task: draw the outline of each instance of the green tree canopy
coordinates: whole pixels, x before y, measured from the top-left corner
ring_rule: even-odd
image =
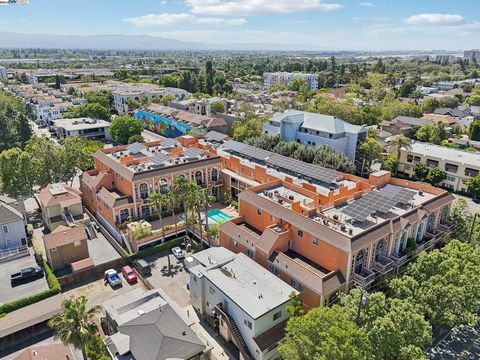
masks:
[[[470,178],[467,182],[467,193],[471,196],[477,199],[480,198],[480,175],[476,175],[476,176]]]
[[[113,140],[120,144],[127,144],[130,137],[137,135],[141,135],[143,129],[141,123],[137,120],[130,116],[124,115],[115,118],[112,122],[110,127],[110,131]]]
[[[28,120],[26,108],[21,98],[11,95],[4,91],[0,91],[0,152],[15,146],[23,148],[25,144],[32,135],[32,131]]]
[[[110,112],[109,108],[104,107],[98,103],[88,103],[83,105],[70,107],[68,112],[63,115],[64,118],[74,118],[89,117],[94,119],[98,119],[109,120],[110,118]]]
[[[425,181],[426,180],[429,173],[429,169],[422,163],[417,163],[414,167],[415,178],[418,180],[423,181]]]
[[[211,111],[215,113],[224,113],[225,111],[225,107],[223,102],[221,101],[216,101],[211,104]]]
[[[427,181],[428,181],[433,185],[437,185],[446,178],[446,175],[444,171],[437,167],[430,169],[427,176]]]

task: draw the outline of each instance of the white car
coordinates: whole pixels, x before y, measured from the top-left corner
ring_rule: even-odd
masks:
[[[120,277],[117,272],[113,269],[108,269],[110,270],[106,270],[104,274],[104,280],[109,283],[112,288],[114,288],[122,285],[122,281]]]
[[[183,250],[179,247],[174,247],[173,249],[172,247],[172,252],[177,259],[181,259],[185,258],[185,251]]]

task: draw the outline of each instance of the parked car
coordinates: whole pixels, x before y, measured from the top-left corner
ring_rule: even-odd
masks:
[[[10,280],[12,285],[17,284],[25,280],[29,279],[38,278],[43,276],[43,270],[41,267],[37,266],[38,267],[28,267],[20,270],[20,271],[10,275]]]
[[[109,283],[112,288],[114,288],[122,285],[122,281],[120,277],[117,272],[113,269],[108,269],[110,270],[106,270],[104,274],[104,280]]]
[[[137,276],[134,272],[131,267],[127,265],[122,268],[122,273],[126,281],[130,284],[135,283],[138,281],[138,277]]]
[[[151,275],[151,267],[149,263],[143,259],[137,259],[133,261],[134,268],[135,267],[142,275],[147,276]]]
[[[183,250],[179,247],[174,247],[173,249],[172,247],[172,252],[177,259],[181,259],[185,258],[185,251]]]

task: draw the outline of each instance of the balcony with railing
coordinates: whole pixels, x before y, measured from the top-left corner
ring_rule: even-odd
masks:
[[[375,270],[381,273],[386,273],[394,268],[394,261],[390,258],[386,256],[382,255],[380,256],[375,258],[373,263],[374,267]]]
[[[365,268],[363,268],[360,273],[355,273],[354,276],[354,281],[359,285],[363,287],[364,287],[370,284],[374,281],[375,277],[375,272]]]

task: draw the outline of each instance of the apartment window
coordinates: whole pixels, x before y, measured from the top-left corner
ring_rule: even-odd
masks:
[[[274,275],[279,276],[279,270],[274,266],[270,264],[269,267],[269,271],[274,274]]]
[[[293,278],[291,278],[290,283],[292,287],[296,288],[297,286],[297,280]]]
[[[419,156],[415,156],[414,159],[414,163],[419,163],[420,161],[421,160]]]
[[[280,318],[281,318],[282,314],[282,311],[281,310],[273,314],[273,321],[275,321]]]
[[[197,278],[198,277],[194,276],[193,277],[194,282],[197,282]]]
[[[438,167],[439,163],[439,162],[435,160],[427,159],[426,164],[427,167]]]
[[[303,237],[303,231],[302,230],[298,230],[297,233],[297,234],[299,237]]]
[[[317,237],[316,239],[315,236],[312,240],[312,242],[314,245],[318,245],[319,241]]]
[[[304,285],[300,283],[299,283],[298,287],[298,291],[300,292],[304,292]]]
[[[458,169],[458,165],[447,163],[445,165],[445,171],[455,173],[457,173]]]
[[[246,249],[245,252],[246,255],[251,258],[254,258],[255,254],[255,252],[249,249]]]
[[[455,181],[455,177],[447,175],[446,174],[445,180],[450,181]]]
[[[478,175],[479,171],[474,169],[468,168],[466,168],[465,171],[465,175],[471,177],[476,177],[474,176]]]
[[[257,215],[262,215],[262,210],[258,208],[257,211]]]
[[[252,324],[249,320],[245,319],[244,320],[244,324],[250,329],[252,329]]]
[[[3,227],[3,231],[6,235],[9,231],[8,230],[8,227],[4,225]]]
[[[407,155],[407,162],[413,162],[413,155]]]

